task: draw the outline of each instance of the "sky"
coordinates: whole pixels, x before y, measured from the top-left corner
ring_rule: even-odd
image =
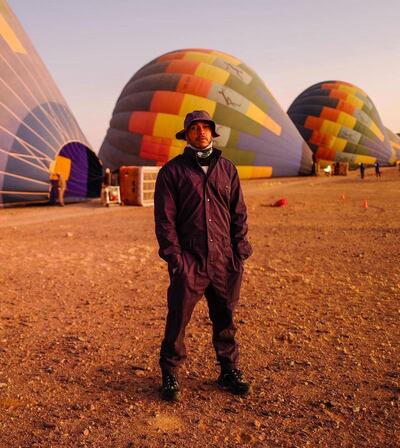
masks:
[[[365,1],[353,0],[219,0],[202,2],[147,0],[7,0],[20,21],[55,81],[94,150],[98,152],[107,130],[115,103],[124,86],[136,71],[153,59],[170,51],[187,48],[206,48],[226,52],[240,59],[257,73],[285,111],[299,94],[314,83],[329,80],[341,80],[355,84],[368,94],[376,106],[384,124],[394,132],[400,132],[400,0]]]

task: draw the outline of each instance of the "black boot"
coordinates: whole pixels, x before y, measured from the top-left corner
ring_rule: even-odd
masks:
[[[222,370],[220,375],[218,379],[218,383],[221,388],[230,392],[236,395],[246,395],[250,392],[251,388],[250,384],[245,381],[243,374],[241,370],[237,368],[227,369]]]
[[[172,374],[163,373],[162,385],[160,389],[161,399],[167,401],[175,402],[180,400],[180,389],[178,381],[176,376]]]

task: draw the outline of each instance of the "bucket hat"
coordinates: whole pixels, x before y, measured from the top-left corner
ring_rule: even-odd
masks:
[[[208,112],[203,110],[194,110],[186,115],[184,122],[184,129],[176,133],[176,138],[182,140],[186,140],[186,133],[191,124],[196,121],[204,121],[209,123],[211,127],[213,137],[217,137],[221,136],[216,132],[216,127],[215,123],[211,118]]]

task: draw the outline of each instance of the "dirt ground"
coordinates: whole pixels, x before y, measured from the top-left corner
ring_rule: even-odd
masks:
[[[369,170],[363,181],[353,172],[348,177],[275,179],[242,182],[249,213],[249,235],[255,253],[246,265],[241,301],[237,311],[238,337],[241,347],[241,366],[253,385],[253,394],[243,399],[219,390],[215,382],[218,372],[211,343],[211,328],[204,299],[197,307],[186,335],[189,357],[179,375],[184,392],[180,404],[161,403],[158,396],[159,377],[158,354],[166,311],[165,293],[168,283],[166,265],[157,255],[152,208],[122,207],[102,208],[97,201],[60,207],[48,206],[0,210],[0,447],[98,447],[111,448],[146,447],[400,447],[399,414],[400,381],[399,358],[400,276],[400,173],[388,167],[379,180]],[[289,199],[286,208],[274,208],[269,205],[280,197]]]

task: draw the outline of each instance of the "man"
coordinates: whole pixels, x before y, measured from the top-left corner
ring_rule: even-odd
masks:
[[[318,160],[316,155],[313,151],[312,156],[312,168],[311,175],[315,176],[319,174],[317,172],[318,164]]]
[[[377,160],[374,165],[375,169],[375,173],[376,177],[381,177],[380,164]]]
[[[55,175],[57,176],[58,190],[58,199],[60,207],[65,205],[64,200],[65,190],[66,192],[67,187],[67,183],[62,174],[58,173]]]
[[[365,167],[364,163],[360,163],[360,165],[359,166],[361,179],[364,179]]]
[[[102,185],[101,190],[101,200],[102,204],[107,206],[108,205],[108,201],[110,188],[109,188],[112,184],[112,174],[110,168],[106,168],[104,173]]]
[[[234,165],[221,155],[221,151],[213,147],[212,138],[218,136],[214,123],[207,112],[196,110],[186,115],[184,129],[176,134],[177,139],[186,140],[187,144],[183,154],[176,157],[163,166],[158,175],[155,190],[155,221],[156,233],[160,248],[158,253],[168,264],[170,283],[167,294],[168,312],[164,338],[161,345],[160,364],[163,380],[161,391],[161,399],[176,402],[180,397],[180,388],[177,375],[178,369],[186,355],[184,340],[185,330],[196,304],[204,294],[208,304],[213,331],[213,343],[221,370],[218,382],[221,387],[235,394],[246,395],[250,388],[238,366],[238,347],[235,337],[236,330],[233,317],[235,307],[238,301],[243,271],[243,261],[251,255],[252,250],[247,238],[247,215],[237,171]]]

